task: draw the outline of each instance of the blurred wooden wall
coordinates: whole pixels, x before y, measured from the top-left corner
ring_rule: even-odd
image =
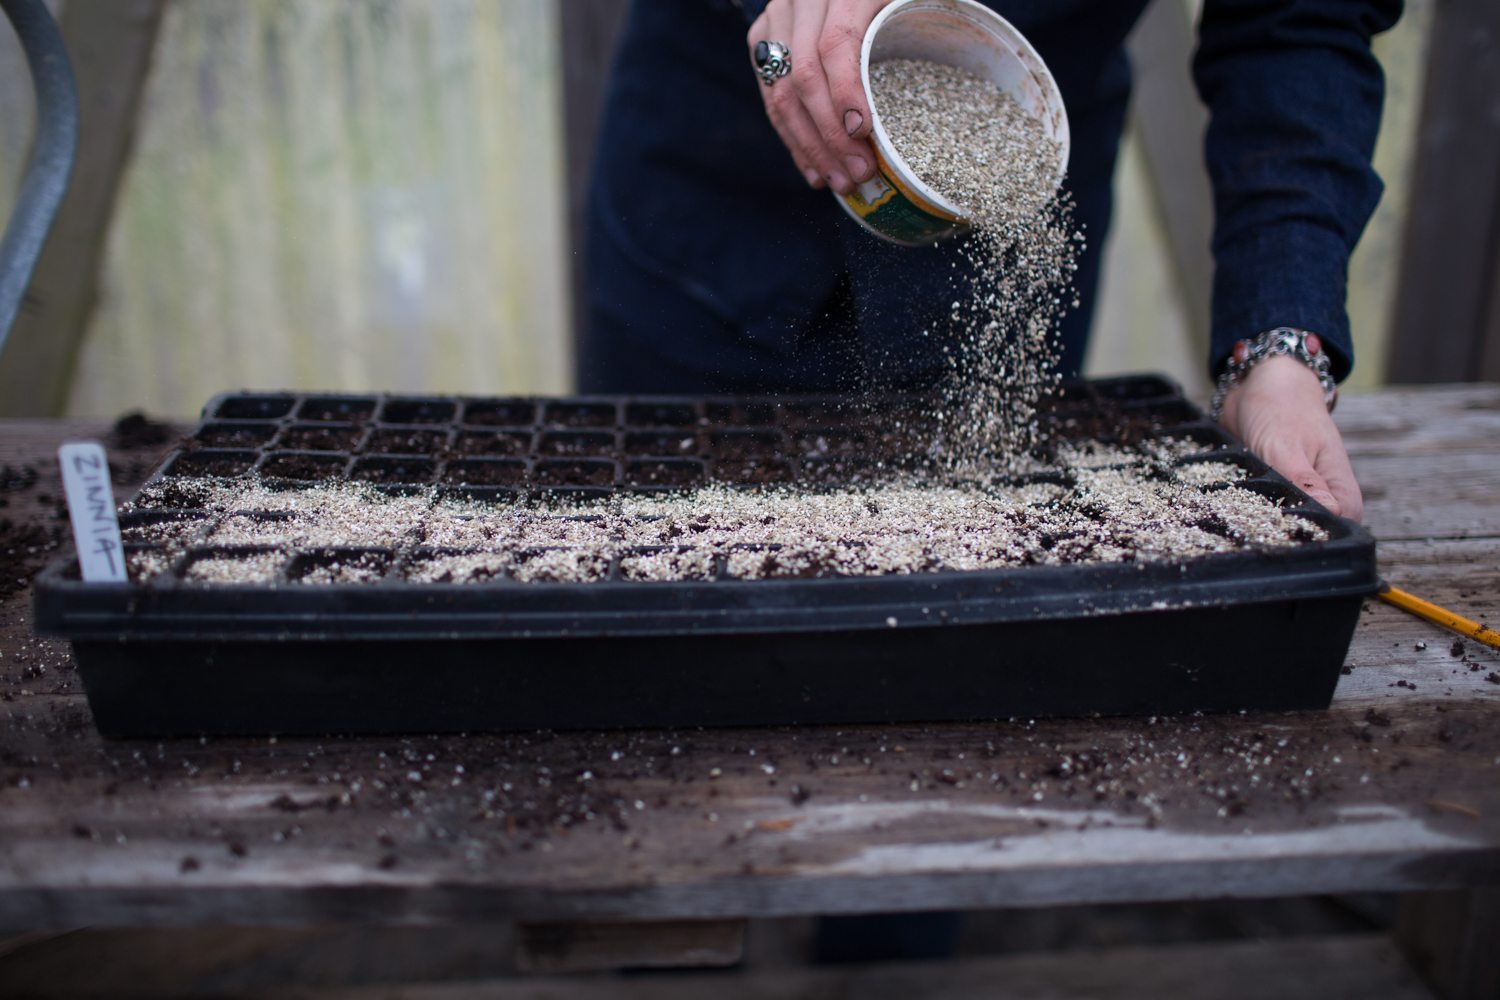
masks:
[[[136,406],[171,414],[191,414],[210,394],[235,386],[469,392],[566,389],[570,364],[558,26],[553,0],[344,0],[176,0],[167,6],[142,107],[135,151],[108,234],[99,302],[73,372],[68,411],[106,415]],[[70,0],[74,6],[114,0]]]
[[[1417,161],[1409,187],[1410,210],[1405,228],[1400,280],[1394,293],[1393,336],[1388,375],[1393,382],[1500,380],[1500,4],[1494,0],[1437,0],[1418,127],[1411,142]]]
[[[1086,370],[1091,374],[1147,370],[1167,371],[1202,399],[1208,395],[1206,365],[1211,218],[1208,183],[1200,149],[1205,116],[1193,90],[1188,67],[1198,0],[1155,0],[1130,41],[1136,79],[1133,109],[1115,181],[1116,215],[1107,245],[1102,291]],[[1418,126],[1427,74],[1429,41],[1436,7],[1470,0],[1406,0],[1405,15],[1395,28],[1374,41],[1387,76],[1387,100],[1374,162],[1387,190],[1350,264],[1348,308],[1359,360],[1344,390],[1356,392],[1385,384],[1395,329],[1395,303],[1400,283]]]

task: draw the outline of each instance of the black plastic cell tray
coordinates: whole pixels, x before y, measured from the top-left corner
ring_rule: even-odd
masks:
[[[191,507],[126,514],[124,523],[181,518],[189,545],[170,570],[144,584],[83,584],[71,559],[54,562],[35,583],[38,630],[71,639],[96,722],[106,735],[387,732],[910,721],[1025,716],[1319,708],[1328,705],[1364,598],[1378,587],[1372,538],[1361,527],[1327,513],[1213,425],[1166,378],[1139,376],[1067,384],[1051,420],[1106,431],[1124,416],[1149,420],[1156,433],[1199,442],[1204,456],[1240,464],[1252,474],[1247,483],[1327,530],[1328,540],[1167,562],[1088,564],[881,576],[754,580],[711,579],[687,582],[631,582],[613,564],[605,580],[581,584],[522,583],[505,576],[481,583],[413,583],[402,578],[403,552],[373,553],[382,577],[367,583],[301,585],[292,559],[274,584],[204,586],[180,578],[217,516]],[[860,427],[908,404],[828,398],[431,398],[274,394],[229,394],[211,400],[193,437],[166,458],[151,481],[204,475],[255,476],[289,484],[332,477],[366,479],[389,491],[435,490],[515,504],[546,494],[679,489],[717,481],[836,483],[866,471],[873,460]]]

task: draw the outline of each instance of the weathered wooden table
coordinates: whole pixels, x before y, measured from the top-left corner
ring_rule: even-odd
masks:
[[[742,917],[1381,891],[1425,893],[1426,927],[1468,927],[1424,946],[1458,994],[1492,984],[1500,861],[1500,655],[1373,601],[1366,609],[1328,712],[828,728],[387,738],[105,742],[95,733],[66,645],[32,636],[24,564],[0,587],[0,925],[15,932],[80,926],[301,925],[517,921],[545,948],[556,924],[593,924],[627,937],[647,922],[691,922],[710,938]],[[1500,386],[1385,391],[1345,400],[1338,414],[1367,496],[1366,521],[1380,540],[1381,569],[1390,581],[1477,620],[1500,620]],[[0,490],[9,568],[45,557],[60,495],[49,456],[64,436],[105,433],[104,424],[0,423]],[[156,455],[142,448],[116,454],[122,480],[139,479]]]

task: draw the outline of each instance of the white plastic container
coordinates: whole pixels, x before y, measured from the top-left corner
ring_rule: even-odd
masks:
[[[958,67],[990,80],[1042,123],[1046,134],[1059,145],[1060,157],[1054,187],[1061,184],[1070,152],[1070,133],[1066,114],[1055,80],[1034,48],[1009,22],[975,0],[898,0],[880,11],[865,35],[861,55],[861,75],[866,97],[873,111],[871,145],[875,154],[876,174],[847,195],[836,196],[850,216],[875,235],[902,245],[928,245],[969,228],[960,208],[921,181],[893,147],[871,93],[869,72],[871,64],[897,58],[926,60]]]

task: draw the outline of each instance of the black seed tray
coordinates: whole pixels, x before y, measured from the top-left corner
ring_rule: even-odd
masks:
[[[1377,586],[1373,538],[1359,526],[1329,514],[1212,424],[1165,378],[1138,376],[1067,384],[1047,418],[1067,436],[1109,441],[1131,426],[1201,446],[1178,464],[1212,459],[1245,469],[1247,485],[1328,532],[1327,540],[1164,562],[1086,564],[854,577],[732,580],[721,554],[693,580],[639,583],[612,557],[589,583],[525,583],[513,572],[527,552],[474,583],[413,582],[412,566],[445,553],[420,547],[345,550],[213,547],[206,540],[218,520],[247,512],[212,512],[194,501],[191,478],[260,476],[274,487],[348,477],[394,493],[450,494],[521,505],[558,493],[581,496],[682,489],[719,481],[757,490],[763,484],[848,485],[903,462],[906,429],[920,433],[919,401],[897,396],[874,403],[838,398],[423,398],[377,395],[229,394],[211,400],[195,433],[165,460],[150,482],[185,484],[173,505],[125,514],[127,549],[160,559],[166,570],[144,583],[83,585],[71,558],[53,563],[35,583],[38,630],[71,639],[97,725],[107,735],[385,732],[911,721],[1023,716],[1317,708],[1328,705],[1363,601]],[[271,575],[264,584],[206,585],[187,579],[195,562],[216,558],[264,560]],[[172,533],[175,548],[131,543],[147,524]]]

